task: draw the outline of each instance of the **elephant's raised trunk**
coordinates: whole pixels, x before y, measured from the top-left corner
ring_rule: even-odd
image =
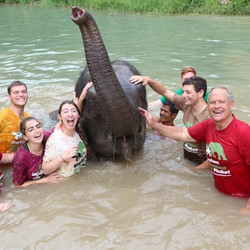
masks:
[[[111,65],[108,54],[95,21],[91,15],[86,11],[77,7],[72,7],[72,19],[79,27],[82,35],[87,63],[92,80],[96,91],[103,105],[104,109],[112,127],[112,132],[114,137],[120,137],[135,134],[140,130],[137,111],[133,108],[117,78]]]

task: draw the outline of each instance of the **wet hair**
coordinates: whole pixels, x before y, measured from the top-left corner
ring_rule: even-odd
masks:
[[[77,105],[71,100],[65,100],[67,101],[63,101],[60,106],[58,112],[58,114],[61,114],[62,108],[65,104],[69,104],[73,105],[76,109],[79,115],[80,115],[80,111]]]
[[[203,96],[204,97],[206,93],[207,89],[207,83],[205,79],[204,78],[195,76],[196,77],[191,77],[187,79],[186,78],[182,84],[182,86],[187,85],[193,85],[196,93],[197,93],[201,90],[203,90],[204,91]]]
[[[232,103],[230,102],[234,101],[234,97],[232,93],[226,86],[218,85],[214,87],[213,87],[210,92],[211,93],[214,89],[218,89],[218,88],[226,90],[229,102]],[[208,100],[209,102],[209,99]]]
[[[25,86],[25,87],[27,91],[27,87],[26,84],[25,84],[21,81],[14,81],[10,83],[7,89],[8,94],[10,95],[11,93],[11,89],[16,86]]]
[[[30,120],[35,120],[36,121],[40,124],[41,124],[36,118],[32,117],[28,117],[24,119],[23,119],[20,124],[20,130],[23,135],[26,135],[26,126],[27,122],[32,121]]]
[[[189,72],[195,73],[194,74],[196,77],[196,73],[197,74],[195,69],[192,67],[186,66],[188,67],[184,67],[181,72],[181,77],[182,79],[183,75]]]
[[[175,105],[173,103],[166,99],[163,104],[164,105],[171,107],[170,108],[171,115],[174,114],[178,114],[179,110],[175,108]]]

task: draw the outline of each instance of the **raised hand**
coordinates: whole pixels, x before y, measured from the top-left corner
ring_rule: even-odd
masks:
[[[140,107],[138,107],[138,110],[140,113],[145,119],[147,124],[152,127],[153,123],[156,122],[156,118],[151,114],[147,111],[143,109]]]
[[[77,105],[80,111],[81,111],[82,107],[83,101],[86,97],[86,95],[89,89],[93,86],[93,82],[91,81],[90,83],[89,81],[83,89],[81,94],[79,98],[77,97],[76,96],[76,92],[74,92],[73,100],[76,105]]]
[[[134,75],[128,80],[132,83],[137,84],[141,83],[143,86],[144,86],[148,84],[149,79],[150,78],[146,76]]]

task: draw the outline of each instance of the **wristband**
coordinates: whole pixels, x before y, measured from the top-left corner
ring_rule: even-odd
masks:
[[[60,156],[60,157],[63,162],[66,162],[63,158],[61,153]]]

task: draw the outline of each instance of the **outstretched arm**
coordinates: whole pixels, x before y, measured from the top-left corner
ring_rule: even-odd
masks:
[[[36,184],[49,183],[56,183],[60,182],[65,179],[64,177],[57,174],[57,173],[53,173],[49,175],[48,176],[37,180],[29,181],[24,182],[22,185],[15,185],[18,187],[25,187]]]
[[[205,160],[204,162],[197,166],[187,166],[190,170],[195,171],[201,170],[205,169],[210,168],[210,164],[209,164],[208,160]]]
[[[0,161],[1,164],[5,164],[12,163],[13,157],[14,157],[14,153],[3,153],[2,155],[2,159]]]
[[[183,141],[196,142],[189,134],[187,128],[172,126],[168,126],[158,123],[152,115],[147,111],[139,107],[138,109],[140,113],[145,119],[147,124],[154,129],[164,136],[169,137],[178,141]]]
[[[78,106],[79,110],[81,111],[84,99],[86,98],[86,95],[90,87],[91,88],[93,86],[93,82],[88,82],[84,88],[83,89],[81,94],[79,98],[77,97],[76,96],[76,92],[74,92],[74,96],[73,99],[74,103]]]
[[[210,167],[208,160],[205,161],[196,167],[196,169],[206,169]]]
[[[175,94],[175,93],[165,87],[165,86],[158,82],[146,76],[135,75],[130,78],[130,82],[134,83],[135,84],[141,83],[145,86],[147,84],[156,92],[161,95],[165,97],[170,101],[173,102],[173,98]]]
[[[244,215],[248,215],[249,217],[250,213],[250,198],[249,198],[246,204],[242,209],[241,207],[240,214]]]

